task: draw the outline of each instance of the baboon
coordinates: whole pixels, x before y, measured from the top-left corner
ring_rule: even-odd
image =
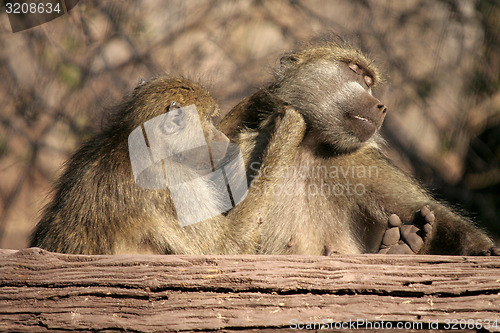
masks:
[[[284,105],[291,106],[305,117],[307,130],[298,150],[294,152],[293,162],[275,188],[269,209],[260,228],[261,236],[258,253],[269,254],[299,254],[320,255],[336,253],[350,254],[378,252],[382,244],[382,252],[389,252],[392,246],[400,253],[479,255],[499,254],[492,241],[485,233],[441,202],[435,200],[418,182],[394,165],[383,153],[381,147],[382,140],[378,131],[387,113],[387,107],[372,95],[372,89],[380,80],[380,74],[371,60],[360,51],[343,42],[323,42],[311,44],[283,56],[273,82],[268,87],[241,101],[219,124],[218,129],[237,142],[243,150],[250,179],[268,171],[262,163],[264,149],[274,140],[269,132],[263,131],[262,124]],[[254,178],[253,183],[259,184],[258,178]]]
[[[211,119],[218,114],[219,108],[208,92],[200,85],[183,78],[161,77],[138,85],[113,112],[107,126],[99,133],[84,143],[68,161],[64,172],[57,182],[53,199],[44,209],[42,216],[32,235],[31,245],[57,252],[83,254],[149,253],[160,254],[224,254],[253,253],[259,236],[258,228],[267,209],[268,196],[254,195],[255,191],[263,192],[257,187],[251,188],[244,199],[226,214],[221,214],[221,198],[217,186],[225,187],[228,182],[217,183],[213,176],[218,166],[228,155],[228,138],[215,128]],[[277,170],[258,178],[263,186],[277,183],[277,174],[288,164],[303,137],[305,126],[302,116],[289,107],[283,107],[276,114],[268,128],[273,134],[272,142],[263,154],[263,164]],[[195,217],[201,216],[204,221],[181,226],[179,220],[182,209]],[[177,203],[173,186],[181,187],[177,192]],[[144,158],[136,161],[132,159],[136,154]],[[239,198],[231,198],[232,202],[241,200],[244,195]],[[223,177],[236,176],[228,173]]]

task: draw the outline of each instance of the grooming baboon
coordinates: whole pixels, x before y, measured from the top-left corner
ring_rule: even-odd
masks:
[[[225,215],[219,214],[202,222],[180,227],[178,212],[184,209],[193,216],[212,216],[225,211],[220,209],[221,198],[212,177],[219,161],[226,152],[228,139],[211,123],[211,118],[218,114],[218,106],[206,90],[199,85],[185,79],[164,77],[141,83],[116,110],[105,129],[82,145],[67,163],[65,171],[57,183],[53,200],[45,207],[42,217],[32,235],[31,245],[58,252],[84,254],[147,253],[166,254],[221,254],[252,253],[258,236],[258,228],[267,209],[267,197],[253,194],[258,188],[251,188],[246,198]],[[278,174],[290,161],[305,132],[305,124],[301,115],[288,107],[278,111],[268,129],[273,132],[273,142],[266,150],[263,164],[277,169],[260,178],[263,187],[277,182]],[[173,185],[183,187],[176,193],[178,201],[174,203]],[[190,105],[195,105],[198,114],[186,111]],[[142,154],[142,161],[129,158]],[[161,158],[155,159],[154,154],[161,154]],[[202,144],[195,144],[201,138]]]
[[[343,43],[324,42],[312,44],[283,56],[274,81],[270,86],[243,100],[223,119],[218,128],[242,146],[250,177],[257,175],[267,168],[261,164],[264,149],[272,141],[271,134],[262,129],[262,123],[284,105],[290,105],[304,116],[307,126],[303,142],[294,154],[292,164],[277,186],[261,230],[260,254],[313,254],[378,252],[384,236],[389,247],[396,244],[397,252],[413,253],[401,249],[399,239],[401,233],[414,252],[430,254],[461,254],[465,255],[498,254],[490,238],[466,219],[455,213],[443,203],[435,200],[417,182],[391,163],[383,154],[379,145],[381,140],[377,132],[383,122],[387,109],[378,99],[372,96],[372,87],[380,80],[378,72],[372,62],[359,51]],[[407,226],[399,226],[398,217],[407,223],[420,220]],[[389,216],[393,224],[387,232]]]

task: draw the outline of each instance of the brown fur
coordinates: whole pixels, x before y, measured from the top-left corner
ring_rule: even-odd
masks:
[[[428,238],[420,253],[473,255],[490,253],[494,245],[488,236],[463,217],[455,213],[444,204],[436,200],[413,179],[391,163],[380,150],[381,139],[373,130],[381,124],[386,110],[385,106],[371,96],[371,91],[365,81],[367,74],[375,84],[380,76],[372,62],[360,52],[345,44],[323,43],[289,53],[283,57],[274,82],[270,86],[243,100],[224,118],[218,128],[243,147],[250,175],[256,176],[263,167],[260,163],[263,151],[272,140],[262,126],[280,105],[290,105],[304,116],[308,127],[304,140],[294,155],[290,170],[276,186],[284,191],[275,194],[261,229],[260,253],[271,254],[298,254],[323,255],[328,248],[328,253],[361,253],[378,251],[390,215],[395,213],[405,221],[410,221],[418,210],[428,204],[437,217],[432,236]],[[355,195],[348,194],[349,185],[358,185]],[[356,70],[356,65],[361,69],[353,75],[349,68]],[[360,195],[362,187],[366,190]]]
[[[253,192],[261,190],[253,186],[245,199],[225,216],[220,215],[205,221],[183,227],[179,225],[169,189],[155,190],[141,188],[135,183],[130,162],[127,139],[131,131],[150,119],[165,113],[174,101],[184,107],[195,103],[206,137],[209,142],[221,133],[212,125],[211,118],[219,113],[219,108],[208,92],[198,84],[179,78],[161,77],[140,85],[118,106],[107,127],[80,147],[67,163],[65,171],[56,184],[54,198],[45,208],[41,219],[33,232],[31,245],[58,252],[85,254],[148,253],[166,254],[207,254],[252,253],[258,236],[258,226],[267,209],[268,196],[258,196]],[[268,163],[278,172],[286,164],[301,140],[306,127],[300,115],[289,108],[276,115],[273,141],[264,154],[264,164]],[[263,185],[276,182],[277,174],[272,173],[260,178]],[[195,190],[211,190],[212,185],[207,182]],[[200,203],[209,206],[211,202]]]

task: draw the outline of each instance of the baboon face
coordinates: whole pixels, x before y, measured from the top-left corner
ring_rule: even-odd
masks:
[[[203,110],[197,110],[196,105],[182,106],[179,103],[174,101],[167,108],[167,112],[144,123],[143,127],[150,146],[153,158],[157,160],[166,159],[165,163],[180,163],[186,168],[203,172],[209,172],[221,162],[225,156],[229,140],[225,135],[216,129],[212,122],[207,119],[203,116]],[[136,132],[142,129],[137,127]]]
[[[180,78],[159,78],[146,82],[141,82],[134,90],[130,111],[125,116],[125,121],[129,123],[132,131],[139,132],[137,137],[142,138],[143,131],[152,153],[153,159],[158,160],[166,158],[171,162],[179,163],[190,169],[209,172],[225,157],[229,139],[213,125],[212,118],[218,115],[219,109],[217,104],[206,90],[199,85]]]
[[[326,143],[341,152],[351,151],[359,147],[373,136],[380,127],[385,117],[387,110],[386,106],[372,95],[372,87],[375,80],[374,75],[360,64],[354,61],[339,61],[335,59],[321,58],[301,61],[300,57],[293,55],[282,59],[280,73],[282,77],[276,89],[278,96],[301,112],[308,123],[309,133],[319,143]]]

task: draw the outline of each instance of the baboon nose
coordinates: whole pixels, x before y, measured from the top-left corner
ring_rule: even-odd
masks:
[[[383,114],[385,114],[387,111],[387,107],[383,104],[378,104],[377,107],[381,112]]]

